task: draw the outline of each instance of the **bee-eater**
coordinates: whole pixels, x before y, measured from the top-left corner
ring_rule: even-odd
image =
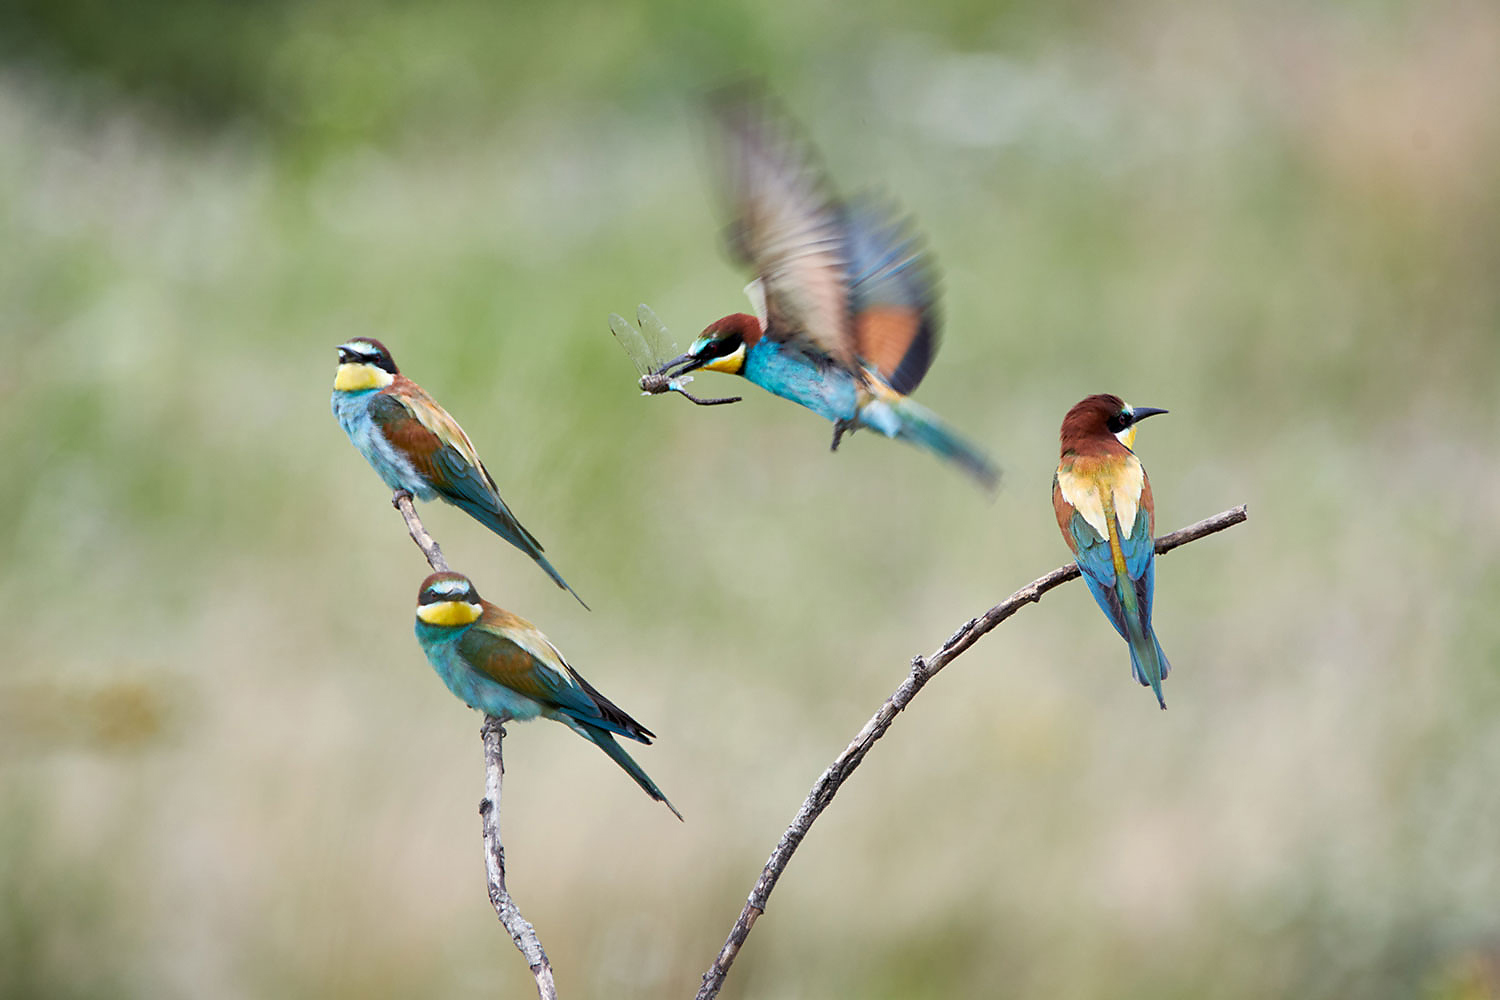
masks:
[[[1097,603],[1129,646],[1133,673],[1139,684],[1151,686],[1162,709],[1166,708],[1160,685],[1171,668],[1154,633],[1151,621],[1154,584],[1154,504],[1150,482],[1133,449],[1138,421],[1168,411],[1149,407],[1131,407],[1114,395],[1091,395],[1072,407],[1063,420],[1060,436],[1061,454],[1053,485],[1053,502],[1058,525]]]
[[[710,324],[684,354],[665,365],[662,373],[674,377],[700,368],[740,375],[767,390],[801,405],[834,422],[833,449],[843,434],[863,426],[912,443],[954,463],[990,489],[999,481],[991,460],[932,413],[908,398],[927,372],[938,347],[938,282],[935,267],[919,239],[889,205],[870,197],[846,203],[835,196],[807,146],[763,100],[743,93],[718,100],[712,112],[721,137],[724,199],[734,220],[728,231],[731,253],[756,276],[746,289],[758,314],[734,313]]]
[[[682,816],[645,772],[615,740],[616,734],[649,745],[655,736],[587,683],[567,662],[542,632],[529,622],[479,597],[468,577],[453,571],[429,574],[419,589],[415,634],[427,658],[451,691],[469,706],[504,720],[528,721],[539,716],[558,721],[598,746],[634,779],[650,797],[665,804],[680,820]]]
[[[541,544],[512,514],[462,427],[418,385],[401,374],[386,347],[376,339],[360,337],[338,346],[338,365],[331,402],[333,413],[352,442],[392,490],[405,490],[424,502],[438,497],[459,507],[533,559],[557,584],[583,602],[544,556]]]

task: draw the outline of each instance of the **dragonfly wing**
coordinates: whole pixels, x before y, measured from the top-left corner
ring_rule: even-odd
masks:
[[[649,306],[643,303],[637,308],[637,318],[641,333],[655,355],[657,365],[662,364],[678,355],[676,344],[665,325]]]
[[[610,327],[617,341],[635,366],[641,376],[654,373],[658,362],[643,335],[623,317],[617,314],[611,314],[609,318]]]

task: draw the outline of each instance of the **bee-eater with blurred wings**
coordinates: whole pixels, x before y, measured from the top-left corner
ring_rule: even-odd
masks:
[[[355,338],[338,347],[338,365],[331,402],[333,412],[352,442],[392,490],[405,490],[425,502],[438,497],[460,508],[533,559],[561,587],[583,602],[544,556],[542,546],[512,514],[461,426],[417,384],[401,374],[386,347],[373,338]]]
[[[834,422],[834,450],[843,434],[863,426],[912,443],[958,465],[988,489],[998,484],[998,472],[988,458],[935,415],[908,398],[927,372],[938,347],[938,280],[930,257],[907,223],[872,197],[846,203],[834,196],[808,148],[762,97],[742,91],[720,99],[712,106],[717,134],[722,137],[723,197],[734,220],[728,235],[732,255],[756,274],[747,291],[758,314],[733,313],[709,325],[684,354],[665,365],[663,374],[677,376],[700,368],[740,375],[771,392],[801,405]]]
[[[1061,426],[1061,457],[1053,483],[1053,501],[1058,525],[1097,603],[1129,646],[1133,673],[1141,685],[1150,685],[1162,709],[1166,708],[1160,685],[1171,669],[1151,625],[1154,584],[1154,503],[1149,479],[1132,449],[1139,421],[1167,410],[1130,406],[1114,395],[1091,395],[1072,407]]]
[[[419,590],[415,634],[426,656],[451,691],[471,707],[505,720],[527,721],[539,716],[558,721],[598,746],[636,781],[650,797],[663,803],[681,820],[681,814],[614,738],[616,734],[649,745],[654,735],[599,693],[570,666],[542,632],[527,621],[480,598],[469,579],[458,572],[438,572],[426,577]]]

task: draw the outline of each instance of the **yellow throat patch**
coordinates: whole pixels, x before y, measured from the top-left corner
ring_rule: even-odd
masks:
[[[482,612],[481,605],[458,601],[445,601],[419,605],[417,615],[420,620],[430,625],[445,627],[461,626],[470,624],[479,618]]]
[[[702,370],[733,374],[738,374],[743,370],[746,354],[746,349],[742,344],[737,350],[728,355],[714,360],[702,366]]]
[[[373,365],[362,363],[347,363],[338,365],[334,386],[335,391],[356,392],[384,388],[394,382],[394,376],[380,368]]]

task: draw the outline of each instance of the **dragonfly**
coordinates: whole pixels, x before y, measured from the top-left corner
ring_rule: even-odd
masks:
[[[640,375],[638,383],[644,395],[651,395],[678,392],[697,405],[708,406],[739,402],[743,397],[701,398],[687,391],[684,386],[693,380],[691,375],[667,376],[660,372],[665,363],[679,355],[676,346],[663,323],[649,306],[640,304],[637,311],[638,329],[622,316],[612,313],[609,318],[610,327],[616,339],[635,366]]]

